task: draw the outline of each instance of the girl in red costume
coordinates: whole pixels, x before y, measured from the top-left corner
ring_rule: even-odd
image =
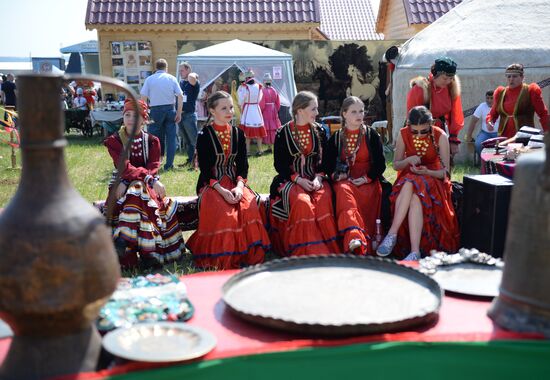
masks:
[[[379,180],[385,169],[385,160],[380,136],[374,129],[363,124],[364,112],[364,104],[358,97],[352,96],[344,100],[340,112],[343,124],[342,129],[333,134],[329,140],[325,152],[324,159],[326,172],[333,181],[333,187],[336,197],[336,215],[339,233],[343,238],[343,245],[348,252],[364,255],[368,253],[373,253],[371,243],[375,233],[376,219],[380,218],[382,188]]]
[[[199,196],[199,227],[187,242],[192,252],[197,267],[221,269],[231,269],[263,262],[265,252],[270,246],[270,242],[262,222],[257,202],[258,195],[247,186],[248,165],[245,136],[243,131],[229,124],[234,115],[233,102],[230,94],[220,90],[209,97],[207,106],[213,123],[209,123],[199,132],[197,142],[197,151],[200,173],[197,185],[197,192]]]
[[[451,198],[451,185],[448,172],[450,158],[448,137],[443,130],[433,125],[432,114],[423,106],[417,106],[410,111],[407,126],[401,129],[397,140],[393,166],[399,172],[390,197],[393,213],[393,221],[387,235],[376,251],[379,256],[386,256],[394,252],[395,256],[409,260],[417,260],[426,255],[433,249],[454,253],[459,245],[459,229]]]
[[[123,173],[121,173],[121,182],[116,190],[117,203],[113,212],[113,223],[115,227],[113,234],[121,266],[135,266],[138,261],[138,254],[144,266],[155,266],[180,257],[184,251],[184,243],[176,214],[177,208],[177,202],[166,197],[166,191],[157,174],[161,163],[160,146],[158,138],[142,130],[142,126],[148,119],[148,107],[143,101],[139,101],[139,108],[136,112],[133,102],[127,100],[124,105],[123,116],[123,125],[118,132],[107,138],[104,143],[116,167],[125,146],[128,142],[135,117],[139,118],[138,129],[132,143]]]
[[[464,125],[464,119],[460,91],[460,83],[456,71],[457,65],[453,60],[447,57],[442,57],[435,60],[435,62],[432,66],[430,75],[426,78],[420,76],[411,80],[410,84],[411,88],[407,96],[407,112],[410,112],[413,107],[423,105],[429,109],[434,119],[434,125],[439,127],[449,133],[450,153],[453,157],[458,151],[458,145],[461,143],[457,136]]]
[[[547,132],[550,128],[550,119],[548,111],[543,101],[541,88],[535,83],[528,84],[524,83],[524,67],[520,64],[512,64],[506,69],[507,87],[499,86],[494,93],[494,101],[490,112],[487,117],[487,123],[493,124],[500,115],[498,135],[509,138],[514,137],[516,133],[521,127],[526,126],[534,127],[534,113],[538,114],[542,129]]]
[[[304,91],[297,94],[292,103],[293,120],[281,127],[277,132],[274,144],[274,164],[277,174],[272,182],[270,192],[270,212],[269,216],[271,239],[277,252],[282,255],[304,255],[338,253],[342,251],[338,242],[338,234],[333,211],[332,192],[329,184],[325,180],[322,164],[322,157],[326,142],[324,131],[315,121],[318,111],[318,104],[316,96],[310,92]]]

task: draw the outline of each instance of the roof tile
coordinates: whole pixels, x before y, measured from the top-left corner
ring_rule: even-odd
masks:
[[[192,24],[210,23],[217,24],[250,23],[260,23],[287,22],[304,22],[319,23],[318,1],[331,1],[329,0],[88,0],[89,6],[86,18],[87,24]]]
[[[376,33],[376,19],[369,0],[319,0],[321,21],[320,30],[332,40],[379,40],[383,39],[381,34]]]
[[[262,23],[319,23],[321,31],[331,39],[340,40],[379,40],[383,37],[375,31],[375,17],[369,0],[88,0],[89,5],[85,23],[92,25],[97,24],[217,24]],[[417,4],[438,2],[435,0],[406,0],[415,18],[419,20]],[[460,4],[461,0],[448,1]]]
[[[432,23],[456,6],[462,2],[462,0],[405,0],[404,2],[409,24],[427,24]]]

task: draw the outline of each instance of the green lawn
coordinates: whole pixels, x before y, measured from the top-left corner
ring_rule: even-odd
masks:
[[[102,143],[100,137],[87,138],[79,135],[68,135],[69,144],[65,151],[70,180],[75,187],[87,201],[104,200],[107,195],[107,186],[113,167],[111,159]],[[5,207],[16,191],[21,171],[20,169],[11,169],[11,148],[6,145],[0,145],[0,207]],[[249,185],[259,193],[268,193],[270,184],[275,172],[272,161],[274,155],[268,154],[260,157],[253,156],[249,160]],[[185,196],[194,195],[198,172],[179,168],[174,171],[160,174],[161,180],[166,186],[168,195],[174,195]],[[169,272],[188,273],[195,271],[190,260],[187,256],[182,262],[166,268]],[[479,168],[466,165],[457,165],[453,173],[453,179],[461,181],[464,174],[479,173]],[[391,166],[392,153],[387,153],[388,167],[384,175],[391,183],[396,179],[396,173]],[[186,156],[178,151],[175,162],[176,166],[186,161]],[[21,165],[20,151],[17,151],[17,164]],[[184,237],[188,237],[191,233],[185,233]]]

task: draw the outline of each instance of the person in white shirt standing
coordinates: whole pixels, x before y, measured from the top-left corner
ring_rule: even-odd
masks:
[[[157,71],[146,79],[140,93],[143,101],[149,99],[150,111],[150,117],[153,123],[149,125],[148,132],[158,137],[161,145],[161,155],[166,154],[166,160],[164,166],[164,170],[172,170],[174,167],[174,160],[177,143],[177,126],[181,120],[183,101],[183,93],[176,78],[167,72],[167,61],[164,59],[158,59],[155,64]],[[177,104],[177,110],[174,108]]]
[[[465,138],[466,141],[471,142],[473,141],[472,135],[478,121],[481,120],[481,129],[475,139],[475,146],[476,154],[479,155],[482,149],[482,143],[491,138],[497,137],[498,133],[498,125],[499,121],[497,120],[494,126],[488,125],[486,121],[486,117],[490,111],[493,104],[493,97],[494,91],[486,91],[486,100],[477,107],[472,116]]]
[[[255,140],[257,144],[257,154],[259,157],[262,153],[262,139],[266,137],[267,135],[264,125],[264,121],[260,107],[260,103],[263,95],[262,90],[263,86],[255,81],[253,71],[249,69],[245,73],[245,83],[238,88],[238,95],[239,105],[241,109],[241,113],[240,128],[245,132],[247,153],[250,156],[250,141]]]

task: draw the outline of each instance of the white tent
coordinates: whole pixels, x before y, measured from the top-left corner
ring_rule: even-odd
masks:
[[[518,62],[525,65],[525,82],[538,82],[550,78],[550,0],[466,0],[405,43],[401,48],[393,78],[393,96],[394,126],[402,126],[406,118],[406,99],[410,79],[418,75],[427,76],[431,66],[437,57],[445,55],[456,61],[458,66],[457,73],[461,79],[463,109],[468,117],[471,113],[467,112],[484,100],[485,92],[505,83],[504,70],[509,64]],[[543,97],[548,107],[550,99],[550,86],[543,89]],[[466,118],[462,138],[471,118]],[[397,132],[399,128],[394,128],[394,137]]]
[[[207,87],[227,70],[234,66],[243,71],[251,68],[254,72],[257,81],[261,83],[265,72],[269,72],[273,79],[272,85],[279,93],[282,105],[289,107],[297,91],[294,78],[292,55],[275,50],[260,46],[256,44],[235,39],[184,54],[178,55],[177,61],[178,65],[185,61],[190,62],[193,72],[198,73],[202,91]]]

